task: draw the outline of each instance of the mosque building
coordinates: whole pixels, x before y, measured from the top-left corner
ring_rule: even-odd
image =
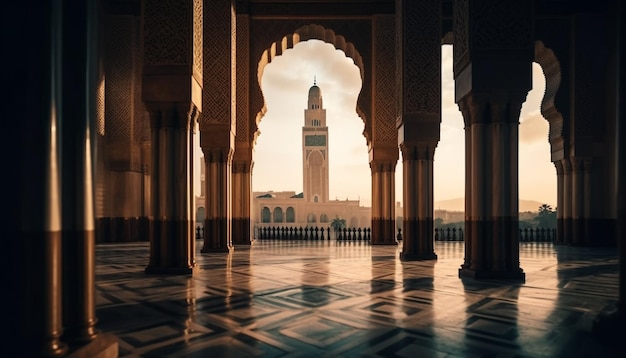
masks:
[[[329,228],[332,220],[336,218],[344,219],[347,228],[369,228],[371,223],[371,207],[360,206],[360,200],[339,199],[329,200],[329,159],[330,155],[328,138],[329,132],[326,121],[326,110],[323,106],[323,98],[321,90],[314,79],[314,84],[309,89],[307,107],[304,112],[304,124],[302,128],[302,154],[303,190],[300,194],[293,191],[275,191],[253,192],[251,220],[251,225],[257,230],[264,227],[310,227]],[[198,222],[202,222],[205,198],[202,194],[196,198],[196,203]]]

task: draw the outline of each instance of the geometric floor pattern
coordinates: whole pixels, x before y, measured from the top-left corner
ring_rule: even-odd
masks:
[[[460,242],[435,242],[436,260],[403,262],[398,259],[402,246],[374,246],[361,242],[311,241],[257,241],[249,248],[236,246],[230,253],[200,254],[202,242],[196,241],[196,272],[188,276],[147,275],[144,270],[148,260],[149,243],[99,244],[96,251],[97,328],[117,335],[120,357],[530,357],[626,357],[625,348],[605,343],[591,333],[592,319],[617,302],[618,268],[617,249],[555,246],[550,243],[520,243],[520,261],[527,278],[523,283],[496,281],[465,281],[458,278],[458,269],[464,258],[464,244]]]

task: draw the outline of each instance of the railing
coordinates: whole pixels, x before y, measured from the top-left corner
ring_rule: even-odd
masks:
[[[519,239],[520,242],[554,242],[556,238],[556,229],[552,228],[525,228],[520,230]],[[434,235],[435,241],[464,241],[464,232],[462,228],[452,228],[448,227],[446,228],[435,228],[435,233]]]
[[[331,228],[307,227],[255,227],[256,239],[289,240],[331,240]],[[519,239],[520,242],[554,242],[556,239],[556,229],[552,228],[525,228],[520,230]],[[371,241],[371,228],[344,228],[333,232],[335,239],[339,241]],[[463,228],[447,228],[434,228],[434,241],[464,241],[464,233]],[[196,228],[196,239],[203,239],[204,235],[204,229],[201,225]],[[399,241],[403,239],[400,231],[397,237]]]
[[[262,240],[266,239],[277,240],[328,240],[335,239],[339,241],[370,241],[371,237],[371,230],[368,228],[346,228],[339,230],[333,230],[331,236],[331,228],[315,227],[255,227],[256,238]]]

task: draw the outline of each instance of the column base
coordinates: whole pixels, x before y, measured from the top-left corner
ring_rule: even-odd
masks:
[[[399,257],[401,261],[416,261],[433,260],[437,260],[437,256],[435,253],[425,254],[414,254],[401,252]]]
[[[205,248],[201,249],[201,253],[228,253],[231,251],[232,247],[226,247],[224,248]]]
[[[115,336],[111,334],[99,334],[97,337],[88,343],[69,352],[65,357],[70,358],[83,358],[81,357],[90,358],[115,358],[119,357],[119,345]]]
[[[463,279],[484,280],[506,280],[520,282],[525,282],[525,274],[520,268],[520,271],[498,271],[498,272],[482,270],[474,270],[467,268],[463,267],[459,269],[459,278]]]
[[[164,267],[148,266],[144,269],[146,274],[162,274],[181,275],[185,275],[192,274],[196,271],[197,267]]]

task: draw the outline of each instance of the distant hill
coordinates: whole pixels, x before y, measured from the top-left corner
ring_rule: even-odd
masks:
[[[442,200],[434,202],[434,209],[437,210],[460,211],[464,211],[465,204],[464,202],[464,198],[453,198],[455,199]],[[539,207],[544,203],[537,201],[533,200],[529,200],[519,199],[519,211],[522,212],[530,211],[533,212],[537,212]],[[555,208],[551,205],[553,209]]]

